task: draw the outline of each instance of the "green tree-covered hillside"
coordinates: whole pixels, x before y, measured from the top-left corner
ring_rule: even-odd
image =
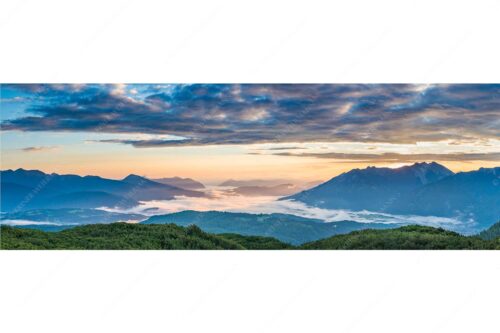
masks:
[[[497,241],[487,241],[478,237],[464,236],[457,233],[438,228],[413,225],[395,229],[379,230],[369,230],[357,231],[344,235],[340,235],[309,243],[303,245],[302,249],[363,249],[370,250],[374,249],[395,250],[445,250],[468,249],[500,249],[500,243]]]
[[[497,222],[497,223],[493,225],[489,228],[479,233],[478,236],[483,239],[487,240],[491,240],[496,239],[500,237],[500,222]]]
[[[271,237],[251,236],[246,236],[235,234],[210,234],[193,225],[186,227],[182,227],[171,224],[138,224],[114,223],[81,226],[56,232],[46,232],[38,230],[1,226],[0,244],[2,249],[131,249],[156,249],[265,249],[339,249],[414,250],[427,249],[431,250],[480,249],[500,249],[500,238],[486,240],[476,236],[464,236],[447,230],[421,226],[407,226],[395,229],[373,230],[375,229],[356,231],[343,235],[336,235],[331,237],[297,246],[289,245]]]
[[[227,237],[205,233],[195,226],[190,226],[186,228],[170,224],[164,225],[148,225],[121,223],[99,224],[81,226],[56,232],[46,232],[38,230],[24,229],[5,226],[1,226],[0,245],[2,249],[107,249],[111,250],[120,249],[140,250],[145,249],[151,250],[172,249],[244,249],[251,248],[255,243],[257,249],[266,249],[283,248],[287,245],[276,240],[269,241],[267,238],[251,237],[247,240],[242,237],[229,236]]]

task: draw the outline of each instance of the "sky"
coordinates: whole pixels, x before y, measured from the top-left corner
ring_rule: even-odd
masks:
[[[121,178],[131,173],[155,178],[174,176],[189,177],[208,182],[215,182],[227,179],[288,179],[300,181],[326,180],[348,170],[372,165],[394,167],[424,161],[436,161],[457,172],[500,165],[500,84],[370,84],[364,85],[342,84],[31,84],[15,85],[1,84],[0,88],[1,114],[1,169],[38,169],[49,172],[99,175],[112,178]]]

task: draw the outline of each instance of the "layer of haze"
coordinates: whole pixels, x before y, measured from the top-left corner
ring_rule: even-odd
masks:
[[[120,179],[132,173],[153,178],[174,176],[189,177],[208,183],[216,183],[229,179],[289,179],[296,182],[302,182],[329,179],[343,172],[356,168],[363,168],[370,165],[396,167],[413,163],[414,162],[391,162],[374,159],[368,161],[342,160],[312,156],[296,156],[298,149],[289,150],[290,156],[277,155],[260,145],[240,146],[171,147],[155,148],[137,148],[116,144],[89,143],[67,144],[63,146],[50,145],[51,149],[41,149],[28,152],[18,148],[2,149],[2,169],[38,169],[50,173],[89,175],[99,175],[104,177]],[[382,152],[388,151],[405,153],[409,151],[427,152],[436,150],[453,152],[458,147],[442,143],[434,143],[432,147],[420,147],[408,145],[385,145],[367,144],[363,147],[349,148],[345,144],[341,147],[330,147],[336,152],[347,150],[351,152],[359,150],[371,152],[375,149]],[[432,159],[456,172],[473,170],[483,167],[491,167],[498,166],[498,161],[447,161]],[[495,145],[470,147],[468,151],[485,152],[496,149]],[[57,137],[64,134],[56,133],[52,142],[57,143]],[[302,151],[312,152],[315,148],[307,148]],[[318,149],[325,152],[331,149]]]

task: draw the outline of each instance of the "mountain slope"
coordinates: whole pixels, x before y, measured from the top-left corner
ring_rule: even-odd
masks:
[[[0,176],[2,187],[2,212],[10,211],[18,206],[23,202],[23,209],[50,208],[97,208],[105,206],[126,208],[136,205],[138,201],[157,200],[169,200],[177,196],[187,196],[200,197],[205,196],[202,192],[187,190],[168,185],[158,183],[136,175],[130,175],[122,180],[107,179],[96,176],[89,176],[46,174],[37,170],[30,170],[18,169],[1,171]],[[90,193],[95,193],[92,199]]]
[[[178,250],[189,249],[231,249],[235,250],[250,249],[287,248],[288,246],[275,240],[253,238],[247,239],[241,236],[236,237],[232,236],[226,237],[218,235],[207,234],[194,225],[186,228],[173,225],[147,225],[120,223],[112,224],[105,224],[87,225],[56,232],[49,232],[1,226],[0,248],[5,249],[90,249],[115,250],[122,249],[149,250],[172,249]]]
[[[32,188],[23,185],[7,182],[0,182],[0,212],[9,211],[22,209],[26,204],[26,202],[33,190]]]
[[[436,228],[412,225],[395,229],[383,230],[370,230],[356,231],[346,235],[339,235],[313,242],[305,244],[300,248],[305,249],[339,249],[346,250],[350,249],[367,250],[434,250],[475,249],[500,249],[500,242],[489,242],[476,237],[468,237],[452,232]]]
[[[453,173],[439,164],[433,163],[418,163],[411,166],[395,169],[369,167],[363,170],[355,169],[339,176],[310,190],[285,198],[300,201],[313,206],[332,209],[367,210],[394,214],[407,215],[433,216],[455,218],[463,222],[463,229],[471,233],[488,227],[500,219],[500,168],[482,168],[476,171]]]
[[[75,192],[65,193],[50,197],[45,200],[34,200],[35,207],[41,207],[51,209],[66,208],[71,207],[87,209],[91,208],[108,207],[113,207],[125,209],[139,205],[139,202],[132,199],[116,195],[101,191],[82,191],[80,192]]]
[[[349,221],[326,223],[320,220],[305,218],[297,216],[284,214],[257,214],[235,213],[212,211],[205,212],[189,211],[183,211],[177,213],[153,216],[140,224],[166,224],[173,223],[182,226],[195,225],[207,232],[219,234],[232,233],[249,236],[255,236],[272,237],[284,242],[297,245],[306,242],[316,240],[338,234],[347,233],[356,230],[371,228],[386,228],[397,227],[398,225],[379,224],[371,223],[361,223]]]
[[[332,209],[366,210],[377,211],[388,211],[393,202],[422,186],[444,178],[454,173],[438,163],[420,163],[395,169],[369,167],[365,169],[353,169],[309,190],[284,198],[303,202],[309,205]]]
[[[169,185],[180,188],[190,190],[201,190],[205,188],[205,186],[200,182],[194,180],[190,178],[172,177],[165,177],[167,178],[152,179],[153,181],[164,184]]]
[[[495,168],[482,168],[476,171],[465,172],[461,172],[433,183],[426,185],[407,196],[395,202],[390,211],[394,213],[405,214],[428,215],[448,217],[456,217],[463,221],[476,221],[476,229],[483,229],[490,226],[500,219],[500,167]]]
[[[478,234],[478,238],[479,237],[486,240],[500,239],[500,222],[498,222],[496,223],[487,229],[482,231]]]
[[[188,190],[169,185],[156,182],[143,177],[131,174],[123,179],[122,181],[133,186],[128,193],[129,196],[137,200],[166,200],[172,199],[176,196],[203,197],[205,193],[196,191]]]
[[[27,170],[20,168],[16,170],[8,170],[0,171],[0,178],[1,182],[10,183],[21,185],[28,187],[33,187],[40,183],[47,178],[50,178],[50,174],[45,174],[44,172],[37,170]]]
[[[272,238],[228,234],[216,235],[205,233],[195,226],[190,226],[186,228],[170,224],[166,225],[150,225],[119,223],[81,226],[57,232],[49,232],[0,226],[0,249],[100,249],[111,250],[126,249],[130,250],[191,249],[318,249],[324,250],[345,249],[407,250],[432,249],[500,249],[500,239],[489,241],[474,237],[468,237],[440,229],[418,226],[408,226],[395,229],[381,230],[367,230],[357,231],[344,235],[339,235],[306,244],[299,247],[290,246]]]
[[[58,224],[87,224],[110,223],[120,221],[136,221],[144,219],[146,217],[140,214],[118,213],[95,209],[79,209],[64,208],[60,209],[39,209],[1,214],[1,221],[9,220],[14,222],[18,220],[53,223]]]
[[[280,241],[275,238],[270,237],[254,236],[245,236],[238,234],[218,234],[226,239],[234,241],[240,244],[247,249],[265,250],[266,249],[293,249],[294,247],[286,243]]]
[[[242,186],[231,189],[226,191],[231,194],[235,194],[245,196],[280,196],[289,195],[298,192],[298,187],[292,184],[282,184],[274,186]]]

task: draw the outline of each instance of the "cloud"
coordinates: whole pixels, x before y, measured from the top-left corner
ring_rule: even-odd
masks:
[[[133,139],[129,140],[123,139],[105,139],[101,140],[95,140],[91,142],[110,143],[118,143],[131,145],[137,148],[146,148],[159,147],[166,146],[164,147],[178,146],[182,146],[191,145],[191,140],[187,139],[182,140],[160,139],[139,139],[135,140]]]
[[[177,197],[173,200],[165,201],[150,201],[142,202],[141,205],[127,210],[122,210],[103,208],[108,211],[149,215],[168,214],[187,210],[206,211],[222,211],[243,213],[262,214],[281,213],[322,220],[326,223],[335,223],[341,221],[354,221],[364,223],[407,224],[414,224],[427,225],[446,228],[459,231],[466,229],[466,221],[460,221],[456,219],[432,216],[396,215],[376,212],[364,211],[332,210],[309,206],[300,202],[289,200],[276,200],[277,197],[266,196],[252,197],[231,194],[221,191],[214,191],[211,195],[202,198],[184,197]]]
[[[16,97],[8,98],[0,98],[0,102],[3,103],[9,103],[24,102],[25,100],[26,99],[20,96],[14,96]]]
[[[188,145],[237,144],[298,142],[375,142],[412,143],[426,141],[457,140],[498,138],[500,134],[500,84],[431,85],[385,84],[354,85],[350,84],[241,84],[145,85],[64,85],[7,85],[5,89],[21,90],[33,101],[25,111],[30,114],[1,122],[2,130],[39,131],[66,131],[132,134],[141,133],[182,136],[187,139],[181,142],[173,140],[107,140],[103,142],[121,143],[141,147],[154,147]]]
[[[31,153],[32,152],[43,152],[57,150],[61,147],[58,146],[33,146],[29,147],[26,147],[21,149],[22,151]]]
[[[400,162],[398,163],[408,162],[431,161],[500,161],[500,152],[486,153],[449,153],[445,154],[425,153],[411,154],[389,153],[374,154],[360,153],[337,153],[333,152],[321,153],[302,153],[278,152],[271,155],[286,156],[311,157],[340,160],[344,160],[360,162],[370,162],[391,163]]]
[[[295,146],[286,146],[284,147],[274,147],[268,148],[265,150],[272,151],[291,150],[305,149],[303,147]]]

